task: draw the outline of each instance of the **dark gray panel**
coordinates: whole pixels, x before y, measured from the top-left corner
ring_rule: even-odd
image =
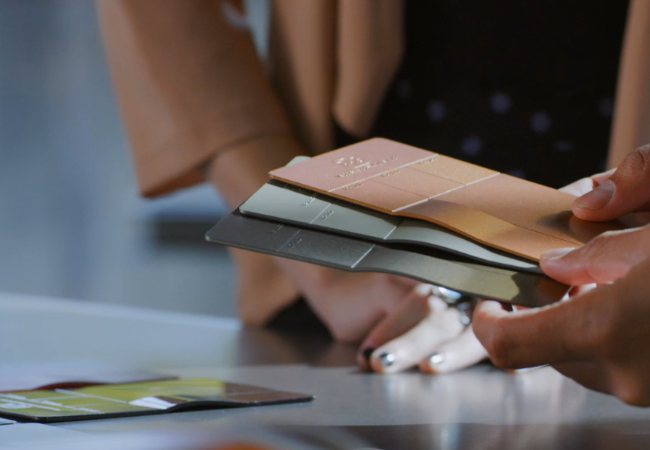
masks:
[[[446,229],[424,221],[405,219],[375,212],[359,206],[334,200],[330,204],[326,196],[319,196],[311,191],[275,181],[269,181],[238,208],[242,213],[275,221],[280,221],[354,236],[379,242],[409,243],[437,248],[468,257],[484,263],[541,274],[538,264],[496,251]]]
[[[260,252],[269,252],[274,253],[278,250],[293,236],[301,230],[298,228],[281,223],[267,221],[245,217],[237,212],[233,212],[225,217],[206,234],[206,239],[209,241],[242,248]]]
[[[291,238],[279,251],[279,255],[294,258],[316,261],[320,264],[330,265],[349,270],[354,268],[360,260],[372,250],[375,244],[354,239],[307,230],[302,230]]]
[[[375,244],[358,239],[330,234],[322,231],[302,230],[298,227],[288,226],[278,228],[277,223],[242,215],[237,210],[208,232],[208,240],[246,249],[300,260],[322,265],[354,271],[370,271],[391,273],[417,279],[421,281],[449,288],[475,297],[488,298],[531,307],[542,306],[560,300],[569,288],[543,275],[531,274],[477,264],[464,258],[440,251],[418,247],[399,247]]]
[[[357,270],[376,271],[385,271],[390,273],[401,274],[432,284],[448,288],[470,296],[504,301],[530,307],[537,307],[553,303],[562,298],[569,288],[545,276],[485,266],[476,263],[459,261],[391,248],[377,246],[356,268]]]

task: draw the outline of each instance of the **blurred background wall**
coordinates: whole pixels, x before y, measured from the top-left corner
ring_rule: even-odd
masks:
[[[234,272],[226,249],[203,242],[203,233],[225,210],[216,193],[207,185],[155,201],[138,199],[126,141],[119,119],[100,39],[93,0],[0,0],[0,291],[27,293],[221,315],[235,315],[234,294]],[[264,32],[265,1],[251,0],[253,17]]]

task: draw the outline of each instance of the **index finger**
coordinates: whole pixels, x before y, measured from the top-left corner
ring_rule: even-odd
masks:
[[[584,359],[587,355],[586,348],[583,344],[585,337],[584,325],[588,323],[583,298],[595,291],[591,291],[583,295],[545,307],[508,312],[503,309],[500,303],[493,301],[482,301],[475,310],[473,316],[473,326],[476,336],[486,349],[493,363],[498,367],[511,369],[537,366],[545,364],[554,364]]]
[[[571,285],[579,285],[591,283],[606,283],[614,281],[626,275],[630,269],[646,259],[650,251],[650,226],[604,233],[598,236],[588,243],[576,249],[555,249],[545,252],[540,259],[541,267],[547,275],[563,283]]]
[[[594,189],[575,200],[572,206],[573,213],[580,219],[592,221],[602,221],[615,219],[633,211],[647,210],[650,206],[650,152],[650,144],[637,149],[626,156],[609,178],[604,175],[600,180],[605,180],[599,183],[599,179],[594,180],[597,185]]]

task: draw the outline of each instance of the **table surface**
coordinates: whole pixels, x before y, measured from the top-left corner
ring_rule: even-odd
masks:
[[[106,436],[120,432],[185,430],[202,431],[225,426],[248,424],[330,427],[343,427],[378,448],[489,449],[608,449],[615,446],[618,450],[650,448],[650,409],[630,407],[611,397],[586,390],[547,367],[513,374],[482,365],[450,375],[432,376],[413,372],[391,375],[360,373],[354,365],[355,347],[333,343],[322,335],[299,335],[244,328],[236,320],[84,302],[0,293],[0,361],[4,364],[94,359],[188,377],[215,377],[230,381],[314,394],[317,399],[311,403],[234,409],[198,411],[133,418],[73,422],[55,425],[58,432],[66,430]],[[3,437],[9,429],[26,425],[0,426],[0,450],[4,450]]]

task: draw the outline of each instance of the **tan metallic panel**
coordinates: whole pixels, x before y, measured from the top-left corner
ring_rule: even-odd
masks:
[[[384,139],[374,139],[330,152],[300,163],[271,172],[271,176],[291,184],[295,184],[385,213],[416,218],[438,224],[484,244],[510,253],[537,261],[544,250],[560,247],[579,246],[603,231],[622,228],[618,222],[596,224],[579,220],[570,212],[574,196],[540,185],[447,157]],[[351,164],[347,171],[337,173],[336,165]]]

